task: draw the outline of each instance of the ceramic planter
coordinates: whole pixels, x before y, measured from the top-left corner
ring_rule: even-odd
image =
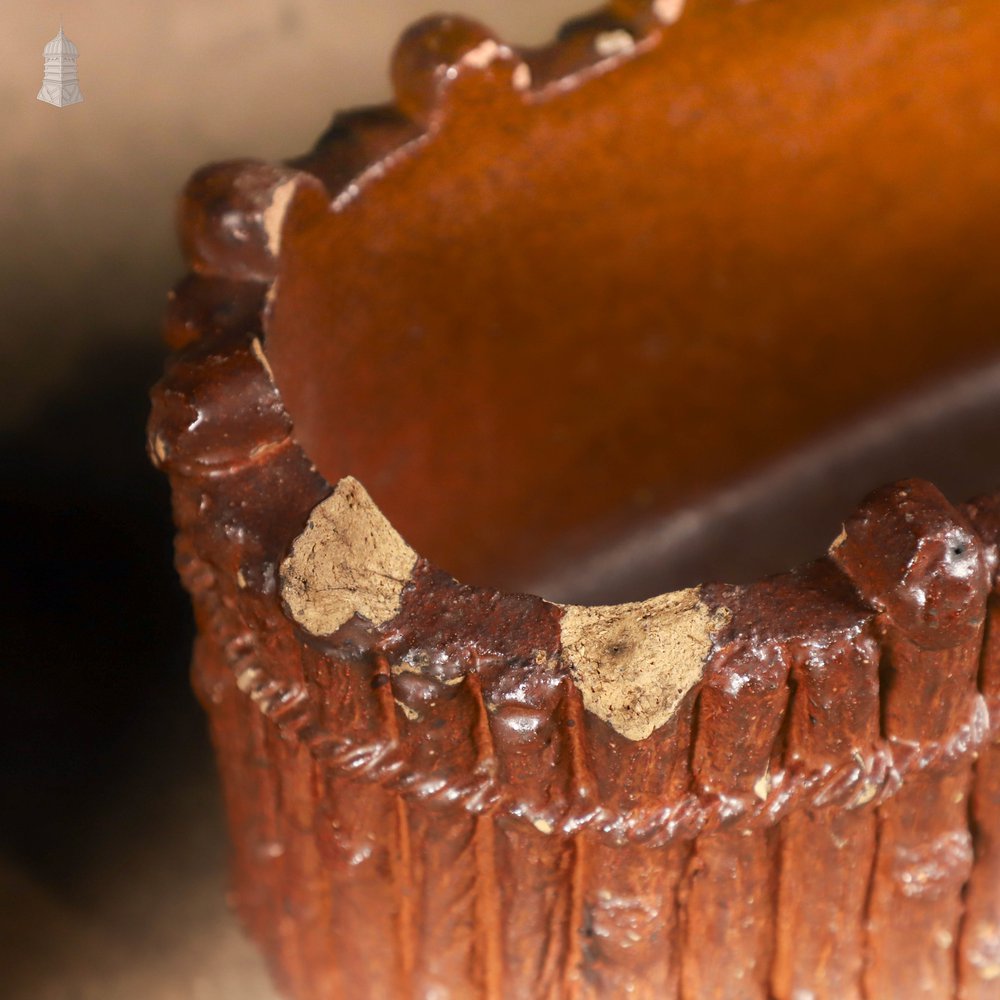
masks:
[[[202,169],[184,191],[180,232],[192,272],[172,294],[166,333],[174,352],[154,396],[149,451],[172,480],[179,569],[197,612],[194,683],[211,721],[233,837],[233,902],[287,995],[297,998],[483,997],[832,998],[996,997],[1000,988],[1000,668],[993,611],[1000,499],[953,507],[933,485],[912,478],[877,490],[829,534],[836,539],[816,561],[748,585],[706,583],[627,603],[562,604],[518,591],[559,571],[564,582],[635,528],[707,502],[725,486],[904,395],[997,355],[1000,87],[995,68],[1000,9],[986,1],[781,3],[620,4],[567,27],[552,47],[521,53],[460,18],[433,18],[404,35],[393,61],[396,104],[339,116],[311,153],[281,166],[243,160]]]

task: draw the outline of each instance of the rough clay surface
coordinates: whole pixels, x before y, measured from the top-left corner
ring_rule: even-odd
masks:
[[[714,612],[701,601],[697,587],[634,603],[598,607],[566,606],[561,625],[563,651],[586,708],[628,739],[641,741],[668,720],[686,693],[701,677],[716,632],[730,619],[724,608]]]
[[[400,610],[401,592],[411,576],[417,557],[379,510],[361,484],[351,477],[344,477],[330,496],[315,507],[303,532],[296,538],[289,555],[281,567],[281,595],[293,619],[310,633],[320,636],[332,634],[357,613],[378,626],[394,617]]]

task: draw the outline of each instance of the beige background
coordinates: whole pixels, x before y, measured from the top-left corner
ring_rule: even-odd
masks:
[[[387,60],[395,39],[410,21],[435,10],[432,0],[233,0],[134,3],[121,0],[8,0],[0,8],[0,221],[0,431],[20,425],[71,376],[82,354],[96,344],[155,336],[164,294],[182,269],[173,238],[173,198],[191,171],[206,161],[242,156],[278,158],[307,150],[336,109],[388,99]],[[587,8],[586,0],[457,0],[449,6],[482,20],[511,42],[538,43],[552,35],[560,21]],[[62,13],[67,35],[78,47],[82,104],[58,110],[35,99],[42,79],[42,48],[57,30]]]

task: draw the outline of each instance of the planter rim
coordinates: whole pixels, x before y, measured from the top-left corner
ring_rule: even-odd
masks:
[[[192,271],[172,293],[166,333],[175,353],[154,393],[148,450],[173,482],[180,530],[179,566],[211,632],[241,637],[227,653],[239,686],[287,738],[301,743],[332,772],[380,782],[427,801],[483,812],[502,811],[548,835],[593,830],[616,842],[660,844],[726,826],[768,826],[798,808],[874,808],[895,794],[911,775],[971,757],[1000,734],[1000,696],[974,691],[954,708],[952,724],[935,738],[911,739],[891,734],[782,766],[778,760],[726,783],[701,782],[632,804],[599,791],[584,765],[589,739],[666,746],[689,724],[695,701],[708,689],[723,700],[735,728],[748,698],[765,705],[788,689],[790,672],[808,670],[809,649],[875,658],[880,645],[897,643],[930,653],[981,643],[987,598],[995,589],[1000,497],[985,498],[957,510],[931,485],[911,479],[875,492],[851,515],[828,553],[814,563],[746,587],[709,584],[628,604],[596,607],[555,605],[540,598],[462,585],[410,550],[353,477],[328,484],[297,441],[265,349],[287,228],[341,212],[400,158],[415,156],[478,87],[500,101],[547,103],[657,48],[682,15],[683,3],[621,1],[564,28],[556,44],[531,52],[515,50],[476,23],[452,16],[426,19],[405,33],[392,60],[395,106],[340,115],[312,153],[279,166],[244,159],[211,165],[194,174],[180,202],[181,241]],[[544,795],[533,773],[501,768],[488,748],[471,772],[446,774],[415,748],[434,744],[435,700],[464,685],[481,711],[484,729],[502,727],[511,747],[554,731],[556,767],[572,777],[558,794]],[[305,650],[365,673],[378,706],[364,727],[344,738],[323,721],[306,686],[277,667],[278,654],[253,634],[284,627]],[[310,593],[320,587],[351,598],[319,613]],[[734,8],[684,17],[735,17]],[[639,705],[653,678],[657,696]],[[621,658],[609,678],[607,656]]]

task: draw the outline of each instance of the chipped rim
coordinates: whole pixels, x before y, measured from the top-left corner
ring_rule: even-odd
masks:
[[[325,194],[332,214],[349,202],[402,151],[435,131],[448,111],[450,93],[457,79],[468,74],[488,75],[493,87],[508,88],[528,102],[546,102],[658,45],[663,33],[683,17],[686,0],[613,0],[603,8],[565,24],[552,44],[532,50],[514,48],[475,20],[453,15],[435,15],[418,20],[402,33],[390,62],[395,107],[417,126],[422,136],[403,140],[399,147],[372,161],[339,190]],[[701,601],[698,587],[634,602],[603,606],[561,605],[564,639],[586,707],[630,740],[642,739],[668,721],[685,695],[701,677],[716,635],[730,618],[725,607],[710,609]],[[312,153],[277,168],[255,161],[238,161],[206,166],[192,177],[181,200],[181,242],[195,273],[266,283],[263,328],[275,295],[283,226],[299,189],[319,194],[322,186],[310,170],[325,143],[321,138]],[[318,528],[313,518],[325,519],[347,490],[359,490],[389,549],[407,548],[411,571],[418,558],[371,502],[361,485],[349,478],[339,482],[329,497],[318,505],[281,568],[283,601],[294,622],[316,636],[316,612],[296,597],[304,590],[300,550]],[[598,636],[613,629],[626,630],[635,629],[634,655],[622,667],[629,684],[624,689],[602,674],[593,652]],[[239,202],[237,214],[228,202],[208,226],[185,223],[196,215],[190,208],[221,188],[230,192],[229,202]],[[661,674],[670,680],[635,718],[625,719],[623,704],[637,701],[641,679]],[[250,348],[271,382],[275,382],[261,338],[253,337]],[[356,608],[377,625],[386,620],[383,605]],[[155,462],[166,461],[161,435],[154,435],[151,446]],[[241,247],[243,260],[233,266],[233,243]],[[395,609],[403,583],[398,581]]]
[[[700,587],[660,594],[642,601],[610,605],[569,605],[545,602],[559,608],[559,645],[586,708],[624,738],[639,742],[668,722],[687,694],[701,678],[717,637],[733,616],[725,606],[709,607],[701,598]],[[307,525],[297,536],[279,569],[281,602],[290,619],[312,636],[322,638],[335,634],[358,614],[376,628],[384,626],[401,612],[404,590],[411,583],[420,557],[404,540],[376,506],[360,482],[349,475],[338,482],[330,495],[311,510]],[[609,646],[623,650],[609,672],[605,654]]]
[[[166,338],[178,352],[157,392],[149,439],[151,459],[176,481],[226,478],[292,454],[318,480],[318,474],[294,439],[291,422],[273,382],[262,339],[275,282],[285,220],[297,197],[320,198],[333,213],[355,197],[391,160],[424,141],[446,115],[453,82],[467,74],[483,74],[524,101],[545,102],[653,48],[684,13],[684,0],[615,0],[606,7],[566,26],[553,44],[533,51],[512,48],[477,23],[457,17],[434,17],[418,22],[404,33],[391,59],[396,111],[407,119],[383,128],[371,110],[341,115],[311,153],[276,166],[249,159],[210,165],[197,172],[186,187],[180,205],[180,239],[196,281],[245,290],[256,327],[205,329],[194,314],[184,284],[172,295]],[[585,708],[630,741],[642,741],[669,720],[686,694],[698,685],[732,614],[723,603],[706,604],[700,587],[615,606],[558,605],[561,646]],[[633,825],[647,839],[653,830],[693,833],[740,815],[769,824],[790,810],[794,783],[807,804],[877,805],[900,789],[905,775],[967,756],[996,736],[999,711],[989,712],[981,701],[957,730],[931,747],[885,741],[862,760],[851,758],[821,772],[788,778],[769,772],[755,780],[743,801],[717,794],[699,802],[660,803]],[[282,611],[311,637],[328,635],[343,625],[344,608],[319,614],[301,599],[315,568],[306,554],[322,521],[351,494],[386,543],[367,552],[347,543],[342,564],[358,586],[371,568],[369,557],[388,562],[389,595],[367,595],[354,609],[374,624],[388,620],[419,559],[372,503],[358,482],[347,476],[334,487],[319,481],[306,527],[285,544],[280,560]],[[186,405],[210,383],[206,359],[238,359],[239,377],[264,382],[269,405],[252,443],[235,430],[225,448],[205,450],[194,424],[184,428],[168,416],[169,406]],[[630,675],[641,680],[643,664],[669,661],[679,633],[694,637],[681,654],[675,685],[636,718],[622,718],[623,688],[602,675],[596,658],[588,653],[597,636],[623,624],[645,623]],[[323,182],[321,163],[330,135],[338,129],[382,136],[381,151],[334,189]],[[287,707],[297,697],[259,669],[234,665],[238,684],[281,729],[301,738]],[[633,826],[593,809],[587,814],[529,818],[543,833],[601,827],[629,837]],[[344,772],[403,786],[400,770],[377,753],[362,768],[345,760]],[[470,784],[464,806],[474,811],[496,808],[498,802]],[[987,543],[995,572],[996,546],[992,526]],[[236,590],[249,588],[241,568],[234,573]],[[864,595],[873,615],[881,613],[876,595]],[[208,586],[188,577],[193,594]],[[506,805],[515,816],[525,813],[516,802]],[[842,533],[832,546],[835,554],[846,536]],[[235,425],[244,414],[228,414]]]

